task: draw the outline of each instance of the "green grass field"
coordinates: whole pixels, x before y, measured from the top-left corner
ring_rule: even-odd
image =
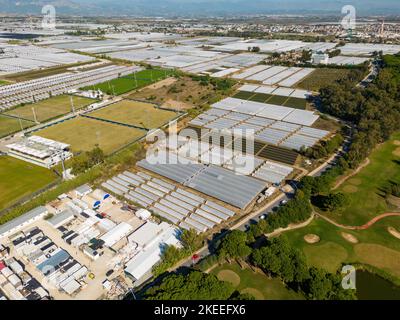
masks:
[[[161,69],[147,69],[136,73],[136,75],[129,75],[125,76],[92,86],[82,88],[88,90],[99,89],[104,92],[110,95],[120,95],[126,93],[130,91],[144,87],[153,83],[164,79],[170,76],[174,75],[174,71]]]
[[[71,149],[75,152],[92,150],[97,144],[107,155],[129,143],[145,135],[145,130],[136,129],[92,119],[82,117],[78,117],[52,126],[39,131],[34,134],[47,138],[66,143],[71,145]]]
[[[322,88],[339,80],[347,77],[351,70],[344,69],[322,68],[317,68],[314,72],[298,83],[295,87],[311,91],[318,91]]]
[[[15,118],[4,116],[0,114],[0,138],[3,137],[7,136],[13,133],[17,132],[21,130],[21,126],[22,123],[22,126],[24,129],[32,126],[36,124],[35,123],[30,121],[22,120],[21,119],[21,124],[20,124],[19,120]]]
[[[5,86],[3,85],[11,84],[9,82],[4,80],[0,80],[0,86]]]
[[[364,224],[376,216],[389,211],[400,211],[398,207],[395,207],[388,202],[383,195],[383,189],[392,182],[400,183],[400,145],[400,133],[396,133],[390,140],[379,146],[369,155],[370,164],[362,169],[359,173],[345,181],[337,190],[348,195],[350,203],[344,210],[339,213],[328,213],[327,215],[336,221],[346,225],[360,225]]]
[[[400,279],[400,240],[391,235],[388,231],[388,227],[393,227],[400,231],[400,219],[397,217],[390,217],[378,222],[370,228],[366,230],[352,231],[339,228],[331,224],[320,218],[315,220],[307,227],[287,232],[285,234],[293,246],[303,251],[306,256],[309,265],[320,267],[332,272],[338,270],[343,263],[362,263],[367,264],[382,270]],[[305,242],[304,236],[308,234],[316,234],[321,238],[320,242],[315,244],[309,244]],[[359,241],[356,244],[348,242],[342,235],[343,232],[353,235]]]
[[[157,108],[153,104],[129,100],[123,100],[106,107],[90,113],[87,115],[94,117],[118,122],[145,128],[152,129],[160,127],[171,120],[177,117],[178,114],[172,111],[164,110]]]
[[[213,273],[221,280],[230,282],[240,293],[248,293],[254,296],[258,300],[301,300],[305,298],[302,295],[288,288],[277,278],[268,278],[265,274],[255,273],[249,269],[242,269],[235,263],[232,264],[225,264],[212,270]]]
[[[6,114],[16,116],[25,119],[29,120],[34,121],[34,117],[32,108],[34,108],[38,122],[42,122],[51,119],[56,118],[68,113],[72,112],[71,105],[71,99],[69,95],[61,95],[40,101],[39,102],[18,107],[5,113]],[[83,97],[76,96],[72,96],[74,106],[76,111],[83,108],[95,102],[96,100]]]
[[[0,210],[8,207],[23,197],[28,195],[43,188],[56,180],[57,176],[50,170],[7,156],[0,156]]]

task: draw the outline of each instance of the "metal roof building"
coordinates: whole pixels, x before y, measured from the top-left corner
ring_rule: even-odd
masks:
[[[150,276],[152,267],[161,260],[162,252],[166,245],[170,245],[179,246],[180,244],[178,237],[178,230],[172,226],[166,223],[157,224],[150,222],[148,222],[136,231],[128,238],[133,242],[138,241],[140,246],[142,247],[142,251],[130,260],[127,264],[125,269],[125,273],[130,276],[136,281],[141,280],[146,277],[146,275]],[[145,234],[146,236],[142,239]]]
[[[60,226],[65,224],[70,221],[74,218],[74,213],[71,209],[67,209],[49,219],[47,222],[51,224],[54,228],[58,228]]]
[[[9,236],[16,232],[22,228],[45,216],[48,212],[47,208],[42,206],[40,206],[14,219],[7,223],[0,226],[0,238],[4,237]]]
[[[229,170],[219,167],[211,165],[194,177],[187,186],[210,196],[218,199],[239,208],[244,209],[267,187],[267,183],[251,177],[236,174]]]

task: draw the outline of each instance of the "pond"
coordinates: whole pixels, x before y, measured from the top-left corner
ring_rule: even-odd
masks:
[[[365,271],[358,270],[356,276],[357,296],[359,300],[400,300],[400,288],[389,281],[379,276],[369,272]]]

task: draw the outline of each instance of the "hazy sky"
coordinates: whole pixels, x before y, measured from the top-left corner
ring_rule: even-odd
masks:
[[[400,0],[51,0],[0,0],[0,12],[18,11],[22,12],[35,11],[44,4],[51,3],[55,5],[59,12],[71,12],[85,14],[101,14],[126,15],[130,14],[145,15],[175,15],[187,14],[191,15],[248,14],[293,14],[297,13],[322,14],[333,14],[340,15],[341,8],[345,5],[350,4],[355,5],[358,15],[380,15],[384,14],[391,15],[400,15]]]

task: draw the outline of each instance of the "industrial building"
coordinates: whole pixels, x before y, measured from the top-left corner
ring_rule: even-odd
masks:
[[[69,150],[69,145],[67,144],[44,138],[37,136],[31,136],[20,141],[12,144],[7,145],[9,155],[18,159],[38,165],[46,168],[50,168],[56,165],[62,161],[70,159],[73,155]]]
[[[128,262],[125,269],[125,273],[129,276],[133,278],[134,281],[143,280],[143,277],[151,274],[152,267],[160,261],[163,250],[164,247],[168,245],[180,246],[179,236],[180,232],[178,229],[164,222],[158,224],[148,221],[148,222],[135,231],[128,238],[129,243],[135,243],[138,245],[139,253]]]

